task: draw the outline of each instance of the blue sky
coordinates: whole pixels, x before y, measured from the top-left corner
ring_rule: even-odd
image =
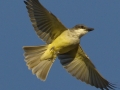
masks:
[[[3,90],[97,90],[97,89],[80,81],[76,79],[66,72],[62,66],[59,62],[59,60],[57,59],[51,69],[47,79],[44,83],[38,79],[37,79],[35,75],[32,75],[32,72],[28,69],[24,60],[22,47],[25,46],[35,46],[45,44],[38,37],[35,33],[28,16],[27,10],[25,7],[25,3],[24,5],[23,0],[2,0],[0,3],[0,31],[1,29],[0,38],[0,89]],[[50,0],[40,0],[42,4],[45,7],[60,19],[60,20],[66,27],[70,28],[77,24],[84,24],[90,27],[91,27],[95,28],[95,30],[82,37],[81,41],[81,45],[84,50],[90,58],[92,62],[93,62],[97,69],[107,80],[120,86],[120,51],[120,0],[85,0]]]

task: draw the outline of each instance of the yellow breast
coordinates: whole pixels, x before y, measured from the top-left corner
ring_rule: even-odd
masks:
[[[59,51],[59,53],[63,53],[67,52],[76,47],[79,43],[79,39],[72,37],[68,35],[69,33],[70,32],[66,31],[64,32],[54,40],[51,44],[51,46],[55,48],[56,51]]]

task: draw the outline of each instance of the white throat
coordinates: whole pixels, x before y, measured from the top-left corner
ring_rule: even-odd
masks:
[[[84,29],[78,29],[73,31],[79,36],[80,37],[81,37],[87,33],[88,33],[88,31]]]

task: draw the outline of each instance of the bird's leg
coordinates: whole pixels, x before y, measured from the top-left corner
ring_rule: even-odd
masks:
[[[52,47],[50,50],[51,54],[52,52],[53,58],[56,58],[58,53],[60,52],[58,51],[56,51],[55,48],[56,47]]]
[[[50,50],[52,53],[57,54],[60,52],[56,50],[55,47],[52,47]]]

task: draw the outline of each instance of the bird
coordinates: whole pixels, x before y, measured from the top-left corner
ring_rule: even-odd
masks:
[[[52,66],[56,58],[58,57],[59,60],[62,65],[66,70],[69,73],[74,77],[79,80],[80,80],[85,83],[100,89],[103,90],[105,89],[108,90],[112,89],[113,90],[116,88],[114,84],[106,80],[98,71],[94,65],[91,61],[89,57],[87,56],[83,50],[80,45],[80,41],[81,37],[90,32],[94,30],[95,29],[82,24],[78,24],[76,25],[72,28],[66,28],[55,15],[48,11],[39,1],[40,0],[25,0],[24,2],[26,5],[27,10],[31,21],[33,26],[36,33],[40,39],[46,42],[46,44],[45,45],[35,46],[23,46],[25,60],[26,64],[28,67],[28,69],[32,70],[32,73],[36,75],[40,80],[45,81]]]

